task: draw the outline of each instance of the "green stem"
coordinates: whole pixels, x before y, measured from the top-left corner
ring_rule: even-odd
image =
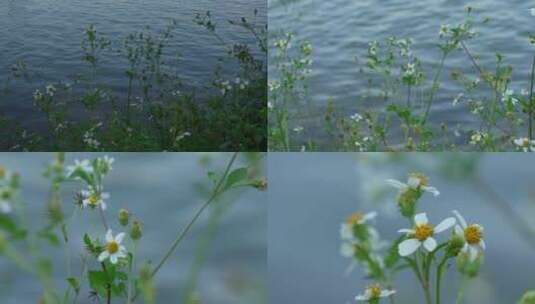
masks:
[[[209,199],[201,206],[187,225],[179,233],[177,237],[169,249],[164,256],[151,273],[151,277],[154,277],[159,270],[168,259],[196,221],[203,212],[215,199],[220,193],[221,188],[239,152],[235,152],[232,156],[222,176],[218,182],[211,195]]]
[[[444,268],[445,264],[446,266],[447,258],[446,254],[437,267],[436,282],[436,301],[435,299],[436,304],[440,304],[440,302],[441,280]]]
[[[435,74],[433,81],[429,99],[426,105],[426,109],[422,120],[422,125],[425,125],[426,122],[434,99],[435,94],[438,89],[438,84],[439,78],[443,69],[448,52],[443,52],[443,55],[436,73]]]
[[[533,126],[532,128],[533,120],[533,109],[534,105],[533,98],[533,94],[535,78],[535,57],[534,55],[533,60],[531,74],[531,75],[530,95],[528,104],[529,108],[529,122],[528,120],[529,127],[528,132],[529,136],[529,140],[533,140]]]
[[[457,295],[456,302],[454,303],[458,304],[461,304],[463,298],[466,285],[468,282],[468,280],[466,276],[462,276],[461,284],[460,285]]]
[[[132,302],[132,283],[133,285],[132,276],[132,269],[134,268],[135,258],[137,246],[137,242],[135,239],[133,242],[132,256],[132,260],[130,264],[129,271],[128,281],[127,292],[127,304],[133,303]]]

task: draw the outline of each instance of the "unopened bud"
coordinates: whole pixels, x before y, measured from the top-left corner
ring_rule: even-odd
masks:
[[[120,209],[118,217],[119,221],[119,223],[123,226],[127,226],[129,222],[129,212],[125,209]]]
[[[131,230],[130,231],[130,236],[133,240],[137,240],[141,238],[142,234],[142,230],[141,223],[138,221],[133,221]]]

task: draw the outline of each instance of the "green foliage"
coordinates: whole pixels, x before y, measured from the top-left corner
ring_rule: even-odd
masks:
[[[0,114],[0,127],[8,132],[0,140],[0,146],[3,150],[46,151],[219,151],[265,150],[266,143],[267,97],[267,50],[266,46],[267,26],[257,24],[257,10],[252,17],[228,21],[231,26],[246,30],[255,39],[257,46],[229,41],[220,36],[209,12],[203,17],[195,18],[198,24],[206,28],[228,53],[221,61],[232,61],[239,69],[229,77],[216,66],[212,88],[191,88],[182,83],[178,67],[181,57],[168,48],[177,39],[174,34],[178,24],[173,19],[162,32],[155,32],[148,27],[130,34],[120,42],[111,41],[92,25],[87,27],[82,44],[82,60],[90,66],[87,74],[79,75],[73,80],[51,84],[36,90],[33,97],[35,106],[44,116],[47,126],[39,131],[27,130],[8,117]],[[99,82],[99,72],[104,57],[112,54],[117,54],[128,63],[125,72],[126,96],[114,94],[107,84]],[[20,63],[12,68],[15,76],[10,80],[25,81],[28,68],[25,64]],[[205,91],[202,96],[196,91]],[[258,56],[255,47],[261,51]]]

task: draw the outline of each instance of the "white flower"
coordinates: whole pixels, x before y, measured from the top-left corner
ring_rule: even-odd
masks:
[[[273,110],[274,106],[272,102],[270,101],[268,101],[267,106],[269,110]]]
[[[514,144],[520,149],[525,152],[534,152],[535,150],[535,140],[531,140],[531,141],[527,138],[519,138],[513,140]]]
[[[353,231],[353,227],[356,225],[361,225],[373,219],[377,216],[377,212],[370,212],[365,214],[358,212],[352,214],[347,218],[345,222],[341,224],[340,233],[341,238],[345,240],[349,240],[354,238]]]
[[[466,221],[462,215],[455,209],[453,212],[457,218],[460,225],[455,225],[455,233],[460,236],[465,240],[465,244],[461,250],[461,252],[468,253],[471,261],[474,261],[477,257],[480,251],[482,251],[487,247],[483,239],[483,232],[484,230],[482,226],[478,224],[472,224],[468,225]]]
[[[5,187],[4,189],[0,189],[0,213],[5,213],[3,214],[11,213],[12,209],[12,201],[11,203],[12,194],[11,190],[9,188]]]
[[[410,173],[406,184],[397,180],[391,179],[387,179],[386,182],[391,186],[399,189],[401,193],[405,192],[409,189],[420,190],[431,193],[435,196],[437,196],[441,193],[434,187],[428,186],[428,179],[425,175],[418,173]]]
[[[38,89],[34,92],[33,97],[35,101],[37,101],[41,100],[43,98],[43,94],[41,93],[39,89]]]
[[[304,127],[300,126],[298,126],[294,128],[293,131],[297,133],[300,133],[304,131]]]
[[[449,25],[447,24],[445,25],[441,25],[439,32],[439,36],[442,37],[443,37],[447,35],[448,35],[449,31]]]
[[[75,165],[67,166],[66,171],[66,176],[69,177],[76,171],[80,170],[86,173],[91,173],[93,172],[93,168],[89,160],[84,160],[80,161],[76,159],[73,164]]]
[[[109,193],[98,193],[94,191],[82,190],[81,193],[83,197],[82,204],[83,207],[90,207],[94,208],[95,207],[99,207],[103,209],[101,210],[106,210],[107,206],[104,200],[109,199],[110,197]]]
[[[120,233],[113,237],[111,229],[109,229],[105,236],[106,241],[105,250],[100,254],[98,258],[99,262],[103,262],[104,260],[109,259],[112,264],[116,264],[119,258],[123,258],[127,256],[127,253],[125,247],[121,245],[122,240],[123,240],[125,235],[124,233]]]
[[[519,101],[518,99],[514,97],[514,91],[510,89],[507,89],[503,94],[502,98],[502,102],[510,102],[514,105],[517,105]]]
[[[366,288],[364,293],[356,296],[355,299],[357,301],[363,301],[376,300],[380,298],[388,297],[396,293],[396,291],[394,290],[382,289],[380,285],[374,284],[376,285],[371,285]]]
[[[452,104],[454,106],[456,106],[460,100],[464,95],[464,93],[459,93],[453,101]]]
[[[358,113],[354,113],[354,114],[350,116],[350,119],[356,122],[358,122],[362,120],[364,118]]]
[[[535,16],[535,8],[531,8],[530,10],[530,14],[533,16]]]
[[[400,256],[408,256],[415,252],[419,248],[423,245],[428,252],[431,252],[436,249],[437,243],[433,236],[437,233],[442,232],[454,226],[456,222],[455,217],[450,217],[445,219],[435,227],[428,223],[427,217],[425,213],[420,213],[415,215],[414,220],[416,226],[412,229],[401,229],[397,232],[406,233],[410,237],[399,244],[398,251]]]
[[[50,84],[46,86],[46,92],[49,96],[53,97],[55,92],[56,92],[56,87],[55,89],[54,85]]]

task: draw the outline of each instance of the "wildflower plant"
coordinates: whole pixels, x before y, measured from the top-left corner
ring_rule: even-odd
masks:
[[[181,151],[262,150],[266,144],[267,90],[267,51],[266,46],[267,26],[256,11],[249,16],[228,20],[228,26],[249,36],[247,42],[220,35],[219,24],[214,23],[212,13],[198,14],[191,22],[205,28],[214,38],[211,42],[222,51],[214,68],[213,80],[199,90],[199,85],[184,82],[180,68],[183,57],[176,48],[182,37],[177,36],[178,21],[171,19],[164,28],[157,30],[147,26],[118,39],[107,38],[107,29],[90,24],[82,32],[80,59],[88,68],[87,72],[71,76],[66,80],[42,85],[34,89],[29,97],[33,100],[36,111],[32,112],[46,123],[46,127],[38,130],[34,127],[19,124],[6,113],[0,113],[0,123],[6,132],[0,141],[0,145],[4,150],[105,151]],[[101,71],[110,56],[120,64],[124,65],[124,92],[119,92],[107,83],[102,81]],[[0,92],[0,99],[9,98],[10,87],[16,80],[33,87],[38,74],[34,75],[32,69],[21,61],[11,68],[12,75],[5,84],[6,88]]]
[[[65,165],[65,154],[59,153],[46,169],[44,175],[50,182],[50,195],[46,205],[47,222],[44,227],[35,231],[29,229],[24,211],[24,203],[19,192],[19,175],[4,168],[0,168],[0,259],[10,262],[27,274],[32,275],[40,281],[43,286],[43,293],[39,299],[40,303],[76,303],[83,297],[102,303],[112,303],[119,299],[127,303],[135,303],[137,298],[143,298],[146,303],[155,303],[155,292],[153,279],[171,256],[200,216],[212,204],[217,205],[220,198],[230,190],[247,187],[257,188],[262,178],[252,171],[253,167],[246,166],[234,168],[238,153],[234,153],[222,171],[208,173],[211,184],[210,195],[188,223],[179,232],[161,258],[154,260],[155,264],[139,262],[136,249],[143,240],[143,221],[125,208],[119,209],[118,214],[111,214],[108,207],[117,203],[104,191],[105,179],[113,170],[114,159],[106,156],[74,161],[72,165]],[[43,249],[50,250],[47,245],[54,247],[64,247],[68,273],[63,274],[64,283],[59,288],[54,280],[53,261],[43,253]],[[71,231],[72,226],[76,225],[75,216],[89,217],[93,212],[101,222],[101,228],[90,230],[75,236]],[[80,189],[74,197],[74,208],[71,216],[65,215],[68,210],[62,200],[62,186],[67,183],[73,183]],[[79,255],[81,267],[80,271],[72,271],[71,259]],[[71,252],[78,238],[83,244],[84,248],[76,248],[76,253]]]
[[[413,47],[414,41],[409,37],[389,37],[383,40],[374,40],[365,45],[356,60],[360,76],[367,81],[358,100],[359,104],[356,109],[340,111],[335,107],[335,100],[327,99],[327,107],[316,109],[311,113],[323,112],[325,134],[311,129],[310,125],[302,125],[307,132],[296,138],[291,150],[297,150],[303,144],[310,148],[319,147],[340,151],[420,151],[453,150],[499,151],[512,150],[529,152],[533,136],[533,89],[535,81],[535,59],[529,62],[529,87],[518,87],[513,81],[513,67],[508,64],[505,54],[476,54],[471,45],[484,38],[478,29],[493,23],[490,18],[477,15],[474,7],[466,5],[464,18],[455,24],[443,24],[437,29],[436,46],[436,61],[428,67]],[[288,95],[293,94],[293,104],[278,103],[278,112],[270,112],[270,133],[280,137],[271,137],[273,150],[287,150],[289,145],[281,145],[280,129],[284,130],[298,121],[298,116],[278,115],[304,109],[298,105],[309,97],[299,95],[301,87],[289,87]],[[450,125],[434,116],[432,111],[439,98],[444,99],[441,89],[447,80],[462,88],[441,104],[453,108],[461,108],[475,122],[474,126]],[[292,58],[282,58],[281,63],[274,64],[275,70],[273,83],[285,82],[284,68],[292,67]],[[464,60],[467,65],[446,70],[447,64],[452,58]],[[479,60],[484,56],[495,60],[492,66],[484,66]],[[269,100],[274,109],[279,97],[270,95]],[[375,103],[373,109],[363,109],[363,104],[371,101]],[[352,113],[357,112],[362,119],[355,120]],[[529,43],[533,44],[534,38],[533,33],[529,37]],[[274,53],[286,43],[274,47]],[[313,134],[321,138],[311,138],[309,134]]]
[[[392,242],[382,240],[372,221],[377,217],[377,212],[351,214],[341,226],[340,234],[342,239],[341,254],[352,261],[352,265],[362,268],[371,282],[367,288],[354,298],[358,301],[376,304],[388,299],[393,303],[396,295],[404,293],[394,287],[396,274],[410,269],[423,292],[423,303],[432,304],[440,304],[442,300],[442,280],[449,265],[455,263],[458,274],[464,278],[474,278],[482,265],[485,247],[483,227],[476,223],[469,223],[458,211],[454,210],[440,221],[429,217],[427,213],[421,211],[426,191],[437,197],[441,193],[435,188],[430,186],[428,177],[421,173],[410,173],[406,183],[391,179],[387,180],[386,184],[397,189],[398,193],[396,200],[400,215],[408,220],[409,227],[397,230],[400,236]],[[459,298],[462,294],[462,286],[459,286]]]

